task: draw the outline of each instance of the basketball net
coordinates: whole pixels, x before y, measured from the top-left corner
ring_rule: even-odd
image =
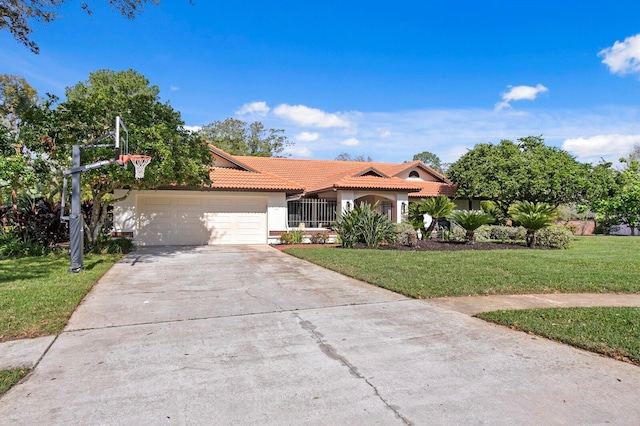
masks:
[[[135,171],[135,178],[140,179],[144,178],[145,170],[147,165],[151,162],[152,158],[151,156],[141,155],[120,155],[119,163],[126,167],[126,163],[129,161],[134,165]]]

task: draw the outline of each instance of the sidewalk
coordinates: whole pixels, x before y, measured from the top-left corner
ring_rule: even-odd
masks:
[[[543,308],[586,307],[608,307],[640,307],[640,294],[609,294],[575,293],[573,294],[537,294],[515,295],[474,296],[460,297],[448,297],[425,299],[425,302],[432,303],[441,307],[470,315],[474,315],[479,313],[500,310],[536,309]]]

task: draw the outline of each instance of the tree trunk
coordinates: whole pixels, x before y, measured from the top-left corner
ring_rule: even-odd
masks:
[[[536,240],[536,238],[535,231],[529,231],[528,229],[526,236],[526,243],[527,247],[531,247],[535,246]]]
[[[474,236],[475,231],[473,230],[468,230],[466,231],[465,240],[465,244],[472,245],[475,243],[475,234]]]

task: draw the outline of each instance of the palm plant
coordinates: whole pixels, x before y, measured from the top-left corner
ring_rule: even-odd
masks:
[[[419,227],[423,229],[425,236],[429,236],[440,219],[448,217],[451,212],[455,207],[455,203],[450,200],[447,196],[441,195],[440,196],[427,198],[413,204],[409,205],[409,219],[412,224],[416,224],[423,223]],[[424,214],[429,214],[433,219],[428,228],[424,228],[423,221]]]
[[[353,210],[343,213],[332,225],[332,229],[338,232],[344,247],[352,247],[357,243],[363,243],[369,247],[377,247],[383,242],[394,242],[396,238],[395,226],[387,216],[377,211],[378,204],[377,202],[373,205],[366,203],[361,203],[355,206]]]
[[[557,208],[545,203],[534,203],[527,201],[521,201],[511,206],[509,213],[514,221],[519,222],[526,230],[526,243],[529,248],[536,245],[536,232],[553,224],[558,215]]]
[[[450,218],[453,222],[462,227],[466,231],[465,240],[466,244],[474,244],[475,240],[475,230],[482,226],[490,223],[494,221],[493,216],[480,210],[457,210],[450,214]]]

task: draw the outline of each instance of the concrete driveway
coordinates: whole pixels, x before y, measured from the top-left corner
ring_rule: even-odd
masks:
[[[224,247],[144,248],[124,258],[104,276],[72,317],[65,332],[59,336],[28,379],[0,398],[0,424],[24,425],[117,424],[127,425],[316,424],[336,425],[453,424],[637,424],[640,417],[640,368],[496,326],[426,301],[412,300],[338,275],[265,246]]]

